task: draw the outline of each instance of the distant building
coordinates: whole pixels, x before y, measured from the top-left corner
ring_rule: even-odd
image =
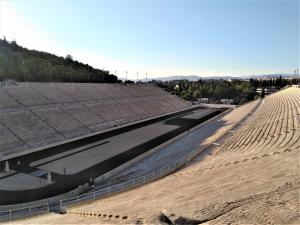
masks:
[[[270,94],[278,91],[279,90],[275,87],[266,87],[265,89],[264,87],[265,93],[266,94]],[[256,91],[257,93],[261,94],[262,90],[262,88],[257,88]]]
[[[233,103],[235,101],[232,99],[221,99],[221,103],[224,104],[228,104],[228,105]]]
[[[199,98],[198,101],[200,103],[209,103],[209,99],[207,98]]]

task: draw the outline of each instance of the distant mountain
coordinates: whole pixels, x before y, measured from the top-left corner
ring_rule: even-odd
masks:
[[[280,78],[278,77],[282,76],[282,78],[293,78],[296,76],[293,74],[283,73],[279,74],[280,73],[276,74],[270,74],[254,75],[242,76],[243,79],[247,79],[254,78],[258,79],[259,78]]]
[[[210,76],[206,77],[202,76],[192,75],[187,76],[181,75],[170,76],[153,78],[148,78],[148,81],[153,80],[167,81],[176,80],[184,80],[196,81],[200,79],[204,80],[217,79],[229,80],[230,79],[247,79],[254,78],[258,79],[267,78],[277,78],[281,76],[283,77],[281,78],[292,78],[295,76],[292,74],[288,74],[285,73],[281,74],[270,74],[256,75],[238,76]],[[145,80],[147,79],[142,79],[143,82],[147,81]]]
[[[200,79],[201,79],[201,77],[194,75],[186,76],[180,75],[177,75],[173,76],[160,77],[154,78],[148,78],[148,80],[159,80],[163,81],[176,80],[184,80],[184,79],[192,81],[196,81]],[[147,79],[142,79],[142,81],[144,81]]]
[[[150,80],[170,81],[171,80],[185,80],[196,81],[200,79],[204,80],[211,79],[224,79],[228,80],[229,79],[234,79],[238,77],[228,76],[217,76],[203,77],[195,75],[186,76],[182,75],[176,75],[174,76],[159,77],[155,78],[148,78],[148,82]],[[146,79],[142,79],[142,81],[146,81]]]

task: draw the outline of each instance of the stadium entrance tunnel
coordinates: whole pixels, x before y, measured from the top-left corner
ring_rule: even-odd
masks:
[[[190,129],[217,115],[226,110],[225,108],[219,109],[206,109],[197,107],[135,124],[85,138],[68,143],[14,158],[9,159],[9,172],[1,172],[0,181],[0,205],[8,205],[34,201],[48,198],[68,192],[75,189],[81,185],[88,184],[93,185],[93,180],[100,176],[148,151]],[[5,162],[0,162],[1,171],[5,171]]]

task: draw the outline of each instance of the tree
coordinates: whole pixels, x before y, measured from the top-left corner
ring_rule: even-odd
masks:
[[[194,91],[193,96],[194,99],[199,99],[201,96],[200,90],[198,89]]]
[[[15,38],[12,42],[11,40],[11,45],[16,46],[18,46],[16,41]]]
[[[66,61],[69,62],[73,62],[73,58],[69,53],[65,58]]]

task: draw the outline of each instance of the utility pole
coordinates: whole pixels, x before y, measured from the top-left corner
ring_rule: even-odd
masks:
[[[137,72],[137,83],[138,81],[138,76],[139,72]]]
[[[128,71],[126,71],[126,80],[124,81],[127,81],[127,77]]]

